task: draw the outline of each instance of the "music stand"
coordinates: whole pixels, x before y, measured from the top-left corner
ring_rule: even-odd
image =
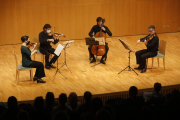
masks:
[[[128,56],[129,60],[129,65],[121,71],[117,74],[119,74],[127,68],[129,68],[128,71],[133,71],[138,75],[134,70],[135,69],[131,68],[130,63],[130,52],[134,52],[135,53],[135,51],[133,51],[131,47],[125,42],[123,40],[119,39],[120,43],[121,42],[125,49],[129,50],[129,58]]]
[[[104,37],[95,38],[91,37],[87,37],[85,38],[86,42],[86,45],[105,45]],[[101,63],[97,63],[97,54],[96,56],[96,64],[92,66],[91,67],[95,66]],[[96,53],[98,52],[98,48],[97,46]]]
[[[64,48],[63,47],[64,53],[64,61],[61,67],[59,69],[58,66],[58,59],[57,62],[57,69],[55,74],[54,77],[53,82],[58,71],[66,80],[67,78],[63,75],[61,74],[60,70],[65,64],[66,66],[69,70],[71,73],[72,73],[68,66],[67,67],[66,58],[66,48],[69,48],[71,45],[73,41],[74,43],[74,40],[70,40],[72,41],[67,41],[62,44],[62,45]]]

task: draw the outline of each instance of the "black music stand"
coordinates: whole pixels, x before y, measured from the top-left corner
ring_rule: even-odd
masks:
[[[87,37],[85,38],[86,42],[86,45],[102,45],[100,43],[101,41],[94,40],[99,38]],[[96,57],[96,64],[90,67],[96,66],[97,65],[101,63],[97,63],[97,54]],[[97,46],[96,53],[98,52],[98,48]]]
[[[123,40],[119,39],[120,43],[121,42],[125,49],[129,50],[129,58],[128,56],[129,60],[129,65],[128,66],[118,73],[119,75],[122,71],[126,70],[127,67],[128,69],[128,71],[133,71],[138,75],[134,70],[135,69],[131,68],[130,63],[130,53],[132,52],[136,52],[134,51],[133,51],[129,45],[125,42]]]
[[[65,48],[63,48],[64,52],[64,61],[61,67],[59,69],[58,66],[58,59],[57,62],[57,69],[55,74],[54,77],[53,82],[55,78],[55,77],[58,71],[66,80],[67,78],[65,76],[61,74],[60,69],[65,65],[66,65],[70,72],[72,73],[68,66],[67,66],[66,59],[66,48],[69,48],[71,45],[73,41],[67,41],[65,42],[61,45]]]

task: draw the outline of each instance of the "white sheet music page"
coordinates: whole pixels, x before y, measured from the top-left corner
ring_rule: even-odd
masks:
[[[60,44],[59,43],[54,53],[58,56],[59,56],[64,47]]]

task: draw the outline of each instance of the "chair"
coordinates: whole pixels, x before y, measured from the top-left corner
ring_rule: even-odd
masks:
[[[157,58],[158,64],[158,68],[159,66],[159,58],[163,58],[164,71],[165,69],[165,51],[167,42],[163,40],[160,40],[159,46],[159,50],[158,54],[154,57],[150,57],[152,58],[152,69],[151,69],[152,71],[153,67],[154,58]],[[146,67],[147,69],[148,61],[148,57],[146,60]]]
[[[19,75],[20,71],[22,71],[29,70],[30,72],[30,80],[34,81],[33,80],[33,68],[31,67],[23,67],[22,65],[18,65],[17,56],[15,52],[13,52],[15,57],[16,63],[16,80],[18,85],[19,81]]]
[[[38,52],[41,56],[41,60],[44,65],[45,63],[45,55],[41,53],[39,49],[40,45],[38,37],[34,37],[33,40],[34,43],[37,43],[37,45],[35,49],[37,50],[37,54]],[[50,58],[52,58],[52,54],[50,54]],[[35,56],[34,59],[35,61]]]

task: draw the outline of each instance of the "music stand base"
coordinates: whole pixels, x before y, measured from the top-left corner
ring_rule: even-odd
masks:
[[[129,68],[128,71],[133,71],[138,75],[135,71],[134,69],[129,66],[127,66],[127,67],[123,69],[123,70],[118,73],[119,74],[124,71],[128,68]]]

